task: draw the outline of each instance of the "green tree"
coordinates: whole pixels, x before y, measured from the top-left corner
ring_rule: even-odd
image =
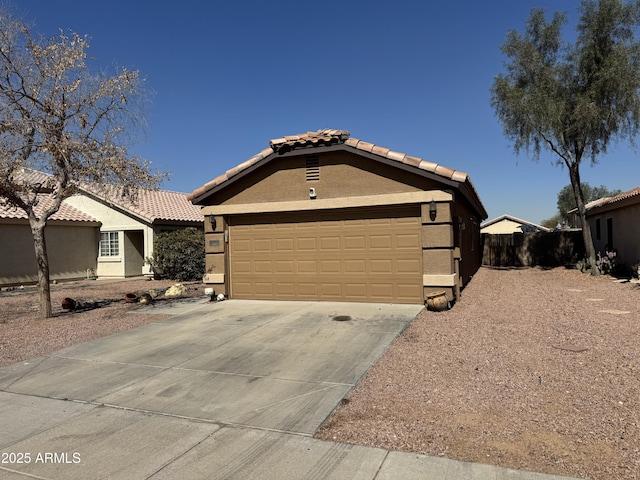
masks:
[[[564,186],[558,194],[557,201],[558,212],[564,222],[573,227],[578,227],[579,225],[572,225],[572,216],[568,212],[577,208],[575,197],[573,193],[573,189],[571,185]],[[601,198],[609,197],[617,195],[623,191],[620,190],[609,190],[606,186],[602,185],[598,187],[592,187],[586,182],[582,182],[581,187],[584,197],[585,204]]]
[[[74,33],[59,35],[49,38],[32,35],[27,26],[11,17],[6,11],[0,10],[0,203],[20,209],[26,213],[33,234],[40,292],[40,311],[43,318],[52,317],[49,279],[49,265],[45,239],[45,228],[50,217],[58,211],[63,200],[73,194],[77,186],[86,180],[98,185],[118,184],[120,194],[135,196],[136,187],[157,188],[165,175],[152,173],[148,162],[129,155],[125,143],[128,135],[134,134],[143,123],[142,106],[145,98],[143,82],[138,72],[122,69],[112,76],[91,72],[86,64],[89,45],[87,38]],[[43,181],[42,176],[25,174],[31,170],[39,170],[51,175]]]
[[[620,0],[582,0],[575,44],[564,42],[560,31],[568,19],[564,13],[555,13],[549,22],[543,10],[535,8],[531,11],[524,34],[512,29],[501,48],[507,59],[506,72],[496,76],[491,91],[491,104],[503,125],[505,136],[513,142],[515,152],[530,151],[537,160],[543,147],[553,153],[557,164],[567,167],[582,229],[587,257],[595,274],[595,251],[585,212],[585,198],[580,178],[580,166],[584,157],[588,157],[593,165],[614,141],[628,139],[632,142],[640,127],[640,45],[634,34],[640,20],[640,1],[628,4]]]
[[[552,217],[541,221],[541,225],[550,229],[555,229],[562,221],[563,220],[560,214],[558,213]]]

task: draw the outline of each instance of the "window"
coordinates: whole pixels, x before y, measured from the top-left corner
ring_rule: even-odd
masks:
[[[99,253],[101,257],[110,257],[119,256],[119,237],[118,232],[101,232],[100,237],[100,244]]]
[[[601,221],[600,219],[596,219],[596,225],[595,223],[596,231],[596,240],[600,240],[601,238]]]
[[[612,218],[607,218],[607,247],[609,250],[613,250],[614,246],[613,245],[613,225]]]

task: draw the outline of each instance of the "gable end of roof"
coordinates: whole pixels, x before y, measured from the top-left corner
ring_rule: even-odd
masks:
[[[487,217],[486,211],[480,200],[476,190],[467,174],[447,167],[361,140],[350,137],[350,132],[346,130],[324,129],[318,131],[272,139],[268,148],[195,190],[186,197],[195,204],[202,202],[206,197],[219,189],[234,177],[243,172],[245,173],[259,162],[267,161],[277,155],[283,155],[293,151],[311,148],[341,146],[346,149],[352,150],[377,157],[389,163],[418,169],[459,185],[462,192],[471,202],[483,218]]]

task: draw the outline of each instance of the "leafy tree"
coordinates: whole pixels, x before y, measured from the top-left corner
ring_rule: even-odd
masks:
[[[162,277],[180,281],[201,280],[205,272],[205,242],[203,230],[191,227],[158,234],[154,242],[154,253],[151,262],[154,268],[160,270]]]
[[[560,214],[558,213],[552,217],[541,221],[541,225],[548,228],[553,229],[557,227],[559,223],[562,223],[562,218]]]
[[[506,72],[496,76],[491,91],[491,103],[503,126],[506,137],[513,141],[515,153],[529,150],[537,160],[543,147],[556,155],[556,164],[567,166],[575,201],[581,222],[587,257],[595,274],[595,251],[585,212],[585,197],[580,178],[580,166],[584,156],[596,163],[598,156],[605,153],[612,142],[623,139],[633,140],[638,131],[640,123],[640,44],[634,36],[640,17],[640,1],[628,4],[620,0],[582,0],[576,40],[573,44],[564,42],[560,31],[567,19],[565,13],[555,13],[549,23],[543,10],[535,8],[531,11],[524,34],[514,30],[508,33],[501,50],[507,57]]]
[[[137,187],[157,188],[165,174],[153,174],[147,161],[129,155],[125,145],[126,135],[141,126],[143,119],[141,107],[145,98],[143,84],[138,72],[122,69],[112,76],[101,73],[92,73],[87,66],[88,39],[75,33],[62,33],[50,38],[33,35],[25,24],[12,18],[6,11],[0,10],[0,203],[25,211],[28,217],[34,241],[40,291],[40,311],[43,318],[52,317],[49,280],[49,269],[45,235],[46,222],[60,207],[62,201],[74,193],[76,186],[85,180],[101,185],[118,184],[123,194],[134,196]],[[29,169],[42,171],[52,175],[43,183],[42,176],[24,174]]]
[[[568,212],[577,208],[575,197],[573,193],[573,189],[571,185],[564,186],[558,194],[557,201],[558,212],[564,222],[571,226],[572,217],[568,213]],[[602,185],[598,187],[592,187],[586,182],[582,182],[581,187],[584,197],[585,204],[601,198],[614,196],[623,192],[620,190],[609,190],[606,186]]]

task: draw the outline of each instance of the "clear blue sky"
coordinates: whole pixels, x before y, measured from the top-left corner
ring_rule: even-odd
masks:
[[[149,131],[130,151],[151,160],[156,168],[172,173],[163,188],[188,193],[267,147],[272,138],[325,128],[348,129],[354,137],[469,173],[491,218],[507,213],[536,223],[555,214],[557,192],[569,182],[567,169],[552,165],[553,157],[545,153],[537,164],[528,155],[515,156],[490,105],[490,89],[494,76],[503,70],[503,57],[499,49],[509,28],[521,30],[532,7],[539,6],[550,12],[563,9],[575,20],[579,0],[462,0],[451,2],[359,0],[336,2],[300,2],[280,0],[263,0],[152,2],[114,0],[99,2],[72,0],[13,0],[13,13],[34,24],[32,30],[49,36],[66,29],[91,36],[90,54],[96,58],[95,65],[101,68],[116,64],[141,71],[154,95],[148,115]],[[640,164],[634,151],[625,143],[612,149],[594,168],[585,163],[581,174],[588,183],[627,190],[640,185]]]

